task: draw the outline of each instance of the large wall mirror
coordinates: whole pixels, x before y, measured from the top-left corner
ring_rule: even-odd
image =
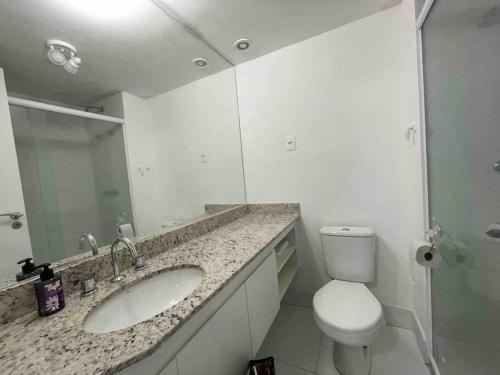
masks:
[[[70,0],[22,0],[0,2],[0,216],[0,287],[15,283],[22,258],[33,258],[34,263],[61,262],[74,256],[91,256],[89,240],[81,240],[83,234],[90,233],[100,248],[109,245],[119,232],[130,237],[141,237],[175,228],[205,214],[205,205],[215,203],[234,204],[245,203],[245,194],[235,75],[231,63],[206,43],[161,0],[131,0],[110,2]]]

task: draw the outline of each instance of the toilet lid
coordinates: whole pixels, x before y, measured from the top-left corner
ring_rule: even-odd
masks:
[[[315,313],[320,320],[330,328],[336,331],[341,331],[353,334],[361,334],[370,332],[378,328],[383,322],[383,313],[381,305],[374,295],[368,289],[364,284],[355,282],[350,282],[338,280],[333,280],[323,287],[315,294],[313,302]]]

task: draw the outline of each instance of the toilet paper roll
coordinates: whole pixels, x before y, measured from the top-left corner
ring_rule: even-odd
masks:
[[[132,226],[130,223],[126,223],[124,224],[118,225],[117,231],[118,231],[119,236],[129,238],[135,237],[134,231]]]
[[[409,250],[409,261],[410,279],[412,283],[416,283],[418,278],[421,277],[422,273],[425,273],[425,271],[416,261],[417,251],[420,247],[424,246],[428,246],[430,248],[431,245],[429,241],[425,240],[415,239],[411,244]]]
[[[422,244],[417,248],[415,259],[418,264],[424,267],[429,268],[434,268],[438,267],[441,261],[441,256],[437,248],[432,248],[432,246],[430,243]]]

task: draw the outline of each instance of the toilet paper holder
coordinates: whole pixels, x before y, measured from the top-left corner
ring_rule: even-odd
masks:
[[[432,245],[434,247],[436,246],[440,238],[442,230],[439,224],[438,224],[426,231],[426,236],[428,240]]]
[[[426,234],[427,238],[431,245],[428,249],[427,246],[423,247],[420,249],[420,256],[417,250],[417,263],[425,267],[434,268],[439,264],[440,260],[440,256],[437,252],[437,244],[441,235],[441,226],[437,225],[427,231]],[[434,258],[437,257],[437,259]]]
[[[427,238],[431,244],[431,248],[429,249],[429,253],[433,253],[430,255],[431,259],[427,259],[427,260],[431,260],[432,258],[432,254],[434,254],[434,250],[436,249],[438,241],[441,236],[441,225],[437,224],[427,231],[426,236],[427,234]]]

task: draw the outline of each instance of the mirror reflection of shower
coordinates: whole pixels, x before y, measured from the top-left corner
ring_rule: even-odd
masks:
[[[121,124],[18,106],[10,105],[11,114],[29,230],[35,263],[52,262],[75,255],[82,251],[78,245],[82,233],[92,233],[99,247],[110,243],[116,235],[116,226],[125,222],[133,224],[131,202],[125,156],[123,133]]]

